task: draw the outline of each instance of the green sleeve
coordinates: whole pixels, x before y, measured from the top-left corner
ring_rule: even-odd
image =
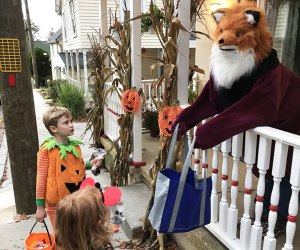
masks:
[[[85,165],[85,169],[87,170],[91,169],[91,165],[90,161],[87,161]]]
[[[38,199],[37,197],[36,202],[36,206],[41,206],[45,207],[45,200],[43,199]]]

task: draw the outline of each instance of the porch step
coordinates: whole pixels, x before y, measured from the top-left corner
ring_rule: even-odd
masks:
[[[150,191],[147,186],[143,183],[134,184],[126,187],[121,187],[122,193],[122,197],[124,213],[125,220],[122,225],[122,228],[126,235],[129,239],[133,239],[138,238],[141,234],[142,230],[142,226],[143,220],[150,197]]]

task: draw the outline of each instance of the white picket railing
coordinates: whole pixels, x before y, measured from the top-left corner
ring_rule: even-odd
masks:
[[[104,114],[104,132],[105,134],[110,140],[115,141],[119,136],[119,126],[117,122],[117,121],[120,116],[120,115],[124,113],[120,98],[116,92],[113,92],[108,94],[105,101]],[[142,88],[145,95],[146,103],[145,108],[144,106],[144,111],[147,110],[155,111],[156,110],[155,106],[151,97],[151,94],[157,98],[158,94],[163,90],[158,91],[153,89],[151,91],[151,84],[154,80],[142,80]],[[105,90],[108,90],[111,86],[111,82],[107,82],[105,86]]]
[[[285,249],[293,249],[293,241],[296,230],[296,221],[299,207],[298,203],[298,199],[300,187],[300,136],[288,133],[283,131],[268,127],[260,127],[245,132],[245,141],[243,141],[244,135],[240,134],[218,145],[213,148],[212,165],[211,175],[213,184],[211,198],[211,223],[205,227],[226,246],[230,249],[257,250],[262,249],[266,250]],[[280,193],[279,189],[281,181],[285,174],[288,149],[289,146],[293,148],[293,156],[290,181],[292,192],[288,211],[289,215],[286,227],[286,235],[285,244],[279,246],[274,235]],[[265,176],[273,157],[272,173],[274,184],[271,195],[271,202],[268,218],[268,231],[266,236],[262,237],[262,231],[261,218],[263,210],[263,199],[265,192]],[[243,158],[246,168],[244,192],[244,207],[238,207],[237,203],[238,191],[238,184],[242,177],[239,176],[239,162]],[[252,187],[252,168],[255,163],[259,170],[259,178],[257,187]],[[231,152],[233,159],[233,164],[231,174],[231,189],[228,193],[229,182],[228,169],[228,157]],[[200,154],[200,149],[195,149],[195,163],[194,168],[196,172],[199,172]],[[207,171],[208,163],[207,150],[203,150],[202,155],[203,171]],[[240,234],[237,236],[238,216],[238,211],[243,212],[240,222]],[[251,206],[255,207],[255,220],[253,224],[250,217],[251,212],[250,210]],[[218,161],[218,152],[220,149],[222,153],[222,165]],[[256,201],[255,205],[251,194],[256,188]],[[275,149],[274,154],[271,154],[272,140],[275,144]],[[221,183],[221,196],[219,197],[217,187]],[[218,178],[218,171],[221,167],[221,178]],[[256,143],[259,135],[259,144]],[[244,144],[244,156],[242,151]],[[229,196],[231,202],[227,201]],[[258,151],[258,157],[255,156]]]
[[[121,115],[124,114],[123,108],[121,102],[119,95],[114,91],[109,93],[108,93],[105,100],[104,113],[104,132],[107,137],[112,141],[114,141],[118,139],[119,135],[119,129],[118,120]],[[112,85],[111,86],[112,82],[107,82],[105,85],[105,90],[108,90]]]

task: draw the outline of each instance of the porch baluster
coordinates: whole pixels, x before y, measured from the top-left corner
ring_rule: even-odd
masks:
[[[199,174],[200,168],[200,149],[196,148],[194,150],[194,169],[195,173],[198,177]]]
[[[249,249],[257,249],[257,250],[261,249],[262,236],[261,215],[262,217],[263,207],[263,203],[265,191],[265,177],[267,170],[269,167],[270,160],[271,144],[271,140],[260,136],[259,149],[257,166],[260,172],[257,188],[256,200],[255,209],[255,221],[253,226],[252,224],[251,234],[250,245]]]
[[[274,184],[271,195],[270,208],[268,220],[268,232],[266,236],[264,238],[264,242],[263,249],[270,250],[274,249],[275,250],[276,246],[276,239],[274,234],[274,230],[277,218],[277,214],[280,192],[280,183],[285,174],[286,162],[288,146],[280,142],[276,141],[275,148],[274,156],[272,173],[274,182]]]
[[[253,164],[255,163],[256,151],[256,147],[257,135],[252,132],[248,131],[246,132],[245,147],[245,156],[244,160],[247,168],[245,182],[244,207],[244,211],[243,216],[241,219],[241,229],[240,233],[241,245],[242,243],[241,249],[248,249],[250,241],[251,225],[251,221],[249,212],[250,212],[251,199],[252,187],[252,172]]]
[[[229,139],[221,143],[221,150],[223,155],[222,164],[222,181],[221,183],[222,195],[220,203],[219,212],[219,216],[220,216],[219,220],[221,228],[223,232],[226,232],[227,226],[228,209],[227,192],[228,169],[228,157],[229,153],[231,150],[231,139]]]
[[[294,148],[293,157],[292,168],[290,182],[292,186],[292,194],[289,206],[289,211],[288,209],[289,214],[288,219],[286,230],[286,242],[283,249],[285,250],[289,250],[293,249],[293,245],[292,243],[295,235],[296,227],[296,223],[298,211],[298,201],[300,186],[300,149],[298,148]]]
[[[216,223],[218,220],[218,201],[217,186],[218,168],[218,157],[219,145],[218,145],[214,147],[213,148],[212,169],[212,184],[211,203],[211,221],[212,223]]]
[[[237,206],[238,184],[238,179],[239,175],[238,172],[238,166],[240,159],[242,155],[242,150],[243,134],[235,135],[232,139],[232,147],[233,165],[232,172],[231,193],[231,202],[230,206],[228,210],[228,217],[227,232],[229,237],[234,240],[237,238],[236,234],[237,230],[238,212]]]
[[[203,150],[202,153],[202,177],[204,177],[205,173],[207,177],[208,172],[207,174],[208,166],[208,161],[207,150]]]

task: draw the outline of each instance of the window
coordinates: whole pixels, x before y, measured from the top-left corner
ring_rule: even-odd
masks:
[[[273,35],[273,46],[277,51],[279,60],[288,68],[292,71],[298,75],[300,75],[300,1],[296,0],[266,0],[266,14],[270,30]]]
[[[69,1],[70,15],[72,24],[72,28],[74,37],[76,37],[76,28],[75,17],[74,4],[73,0],[71,0]]]

